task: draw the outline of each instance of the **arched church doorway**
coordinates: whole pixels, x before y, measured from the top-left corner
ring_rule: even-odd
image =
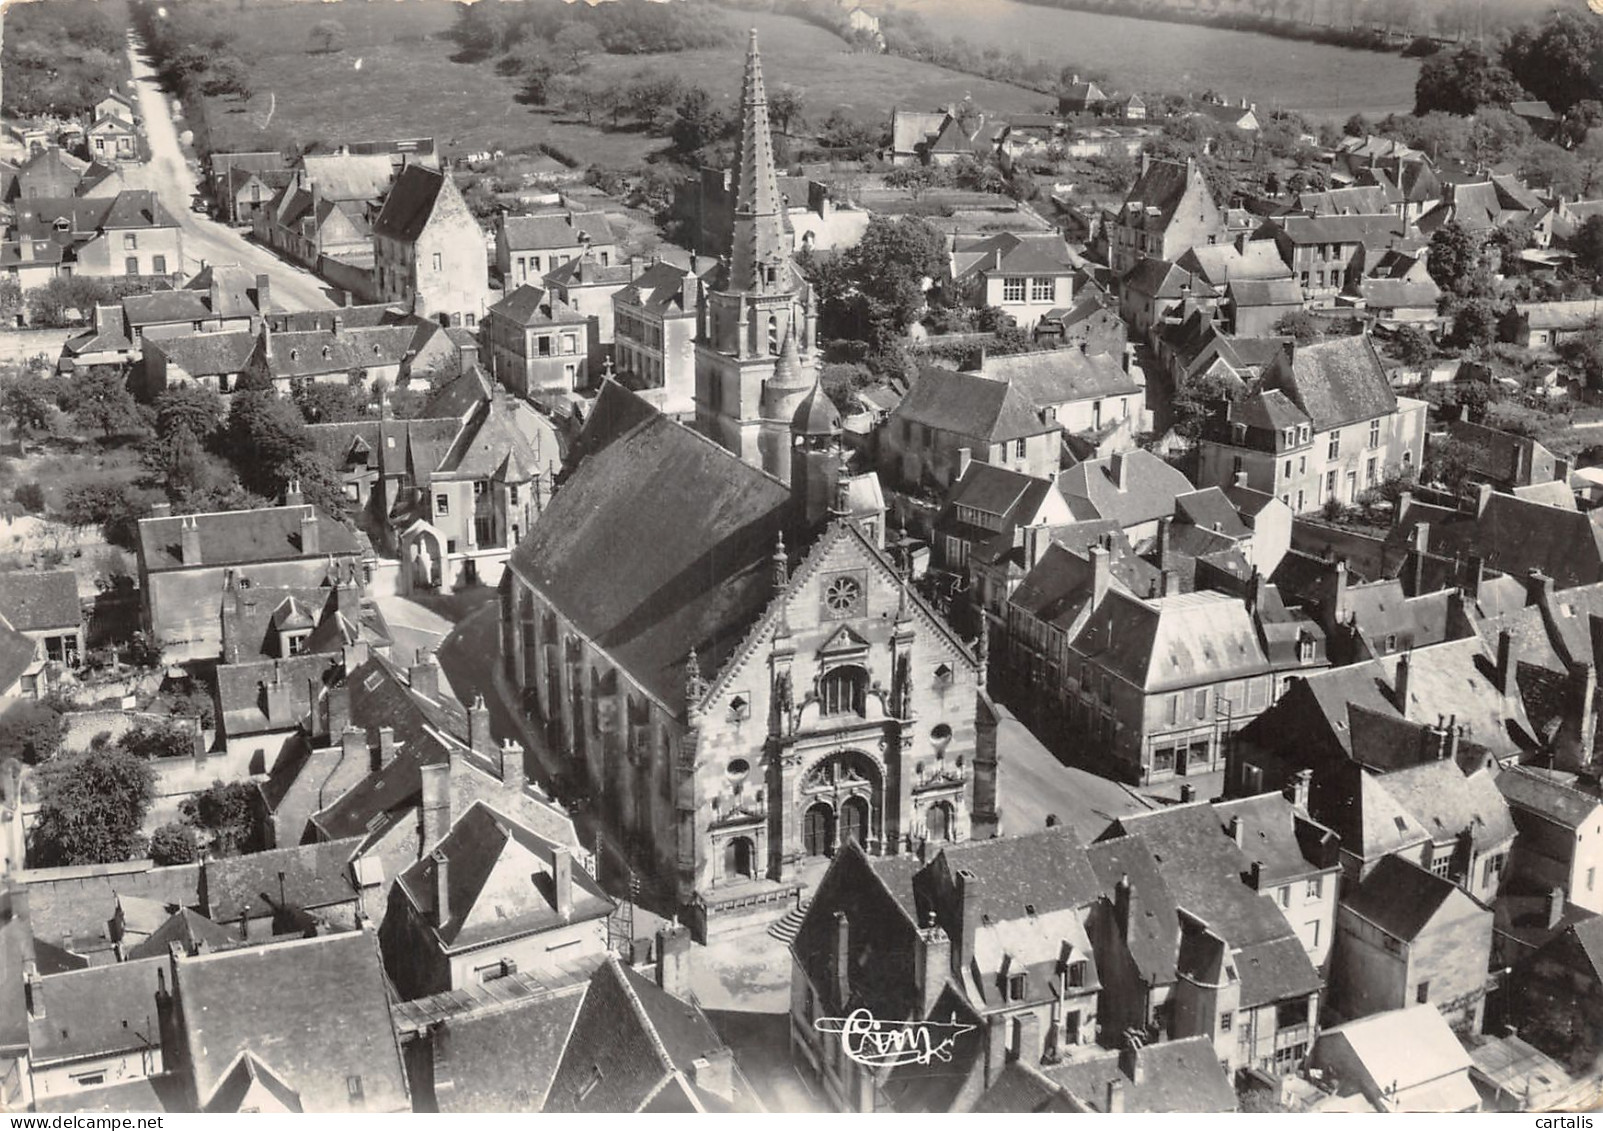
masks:
[[[841,805],[840,818],[840,829],[841,843],[853,842],[860,846],[865,846],[869,837],[869,803],[859,795],[845,798]]]
[[[735,837],[728,841],[725,848],[724,871],[725,879],[732,880],[755,877],[755,850],[752,840],[747,837]]]
[[[804,816],[803,829],[804,851],[807,856],[821,856],[832,855],[835,847],[835,814],[833,809],[827,802],[819,801],[808,807]]]

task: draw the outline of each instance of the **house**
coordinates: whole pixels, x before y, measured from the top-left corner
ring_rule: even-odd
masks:
[[[1223,291],[1231,280],[1257,280],[1262,281],[1291,278],[1291,271],[1270,241],[1248,240],[1240,244],[1228,243],[1195,246],[1184,250],[1175,263],[1183,270],[1200,277],[1216,289]]]
[[[1052,477],[1059,467],[1061,425],[1038,411],[1020,391],[1007,382],[926,365],[880,431],[879,465],[892,482],[910,484],[934,483],[944,488],[958,480],[972,459],[1037,477]]]
[[[115,115],[129,122],[138,122],[138,111],[136,101],[116,90],[110,90],[93,105],[91,114],[94,119]]]
[[[211,154],[207,161],[208,176],[207,185],[213,198],[221,207],[225,218],[239,224],[236,213],[230,211],[230,184],[241,188],[249,186],[253,175],[263,187],[271,185],[271,190],[260,203],[261,207],[269,205],[276,194],[294,179],[289,160],[280,150],[260,151],[218,151]],[[254,221],[254,214],[261,208],[255,208],[250,218]],[[258,204],[247,196],[253,206]]]
[[[664,956],[659,954],[656,982],[610,956],[586,978],[554,985],[518,972],[475,987],[395,1006],[397,1028],[409,1066],[415,1110],[456,1114],[483,1112],[759,1112],[763,1109],[736,1061],[700,1008],[665,987]],[[676,948],[690,940],[681,930],[659,938],[659,948],[670,938],[667,965],[682,966],[685,958]]]
[[[1071,303],[1077,264],[1059,233],[1004,233],[982,237],[954,235],[951,253],[951,273],[954,286],[972,306],[1000,308],[1020,328],[1030,332],[1045,312]]]
[[[883,551],[884,513],[853,517],[855,480],[842,465],[838,436],[797,434],[790,489],[608,382],[576,447],[581,458],[513,555],[503,597],[502,661],[510,680],[571,755],[565,772],[592,784],[601,809],[631,834],[637,868],[656,876],[681,906],[694,898],[712,934],[726,928],[725,914],[777,916],[792,904],[802,868],[853,839],[875,854],[893,853],[911,837],[961,841],[995,817],[979,661],[903,580]],[[621,734],[640,757],[626,768]],[[625,528],[638,553],[622,549],[616,532]],[[897,722],[918,711],[916,731]],[[916,799],[891,810],[890,797]]]
[[[276,196],[291,185],[295,174],[284,168],[258,169],[236,166],[229,169],[219,180],[214,193],[222,215],[229,223],[239,226],[249,225],[254,227],[258,217],[266,214]],[[339,240],[329,228],[319,228],[319,253],[326,237],[330,252],[342,250]],[[339,221],[349,222],[349,217],[342,213]],[[351,231],[359,230],[353,222]]]
[[[644,266],[631,261],[631,282],[613,295],[614,359],[621,382],[663,413],[680,418],[694,415],[695,376],[694,343],[697,336],[701,295],[701,279],[694,262],[689,271],[660,260]]]
[[[1402,202],[1381,185],[1353,185],[1318,191],[1306,191],[1295,194],[1291,204],[1290,212],[1319,216],[1377,215],[1390,212],[1400,216]]]
[[[1101,115],[1110,99],[1095,81],[1082,81],[1078,75],[1072,75],[1069,84],[1059,92],[1059,106],[1058,111],[1061,116],[1081,114]]]
[[[928,164],[928,150],[951,116],[945,110],[932,112],[910,111],[895,107],[892,112],[892,133],[891,160],[894,165]]]
[[[258,209],[252,225],[257,240],[303,265],[316,269],[325,257],[363,263],[368,261],[373,249],[371,222],[396,175],[388,160],[380,155],[367,156],[306,154],[299,161],[290,178],[263,208]]]
[[[1534,350],[1551,351],[1566,340],[1586,331],[1603,319],[1603,303],[1594,298],[1590,299],[1515,304],[1517,319],[1512,341],[1517,345]]]
[[[1032,406],[1071,434],[1099,433],[1118,424],[1129,436],[1128,447],[1133,447],[1136,434],[1145,431],[1145,387],[1128,369],[1125,355],[1094,354],[1073,347],[1056,350],[982,358],[979,368],[981,376],[1006,382],[1022,392]]]
[[[314,925],[321,932],[356,929],[361,919],[361,888],[366,880],[358,876],[352,862],[358,843],[356,837],[313,844],[294,845],[206,861],[202,873],[202,910],[213,923],[227,926],[237,941],[255,941],[302,934]]]
[[[1108,105],[1106,112],[1111,111],[1112,115],[1128,122],[1143,121],[1147,119],[1147,106],[1144,100],[1137,94],[1132,93],[1126,96],[1121,96],[1112,100]]]
[[[1578,919],[1560,910],[1563,921],[1556,932],[1536,952],[1519,963],[1518,976],[1509,980],[1509,1009],[1519,1020],[1520,1030],[1535,1047],[1566,1064],[1572,1072],[1584,1072],[1595,1060],[1599,1046],[1596,1035],[1599,1016],[1603,1016],[1603,974],[1598,957],[1603,948],[1603,917],[1593,916]]]
[[[217,604],[230,576],[239,584],[318,586],[334,569],[343,577],[352,569],[360,572],[369,553],[353,532],[300,500],[293,486],[283,505],[256,509],[140,519],[136,546],[143,630],[172,662],[218,657],[222,638]]]
[[[86,647],[85,621],[78,595],[77,578],[72,570],[64,569],[43,572],[15,571],[0,573],[0,624],[34,642],[33,659],[40,663],[54,663],[75,669],[80,663]]]
[[[1256,113],[1255,104],[1250,104],[1244,99],[1237,105],[1231,105],[1225,102],[1204,99],[1197,103],[1192,116],[1207,119],[1218,127],[1228,128],[1249,133],[1256,132],[1261,129],[1261,123]]]
[[[1253,235],[1253,241],[1272,240],[1310,302],[1331,302],[1348,286],[1356,285],[1365,273],[1365,263],[1400,244],[1406,235],[1406,221],[1390,212],[1377,215],[1283,216],[1267,220]]]
[[[1582,513],[1494,490],[1484,483],[1457,508],[1447,508],[1425,504],[1408,495],[1402,498],[1386,545],[1391,548],[1411,548],[1416,558],[1480,560],[1484,567],[1521,580],[1538,574],[1536,589],[1547,585],[1558,591],[1603,582],[1603,530]]]
[[[1188,273],[1173,263],[1153,258],[1142,258],[1120,280],[1120,315],[1132,331],[1147,339],[1167,324],[1183,323],[1201,311],[1206,318],[1217,306],[1220,292],[1199,277]]]
[[[1122,280],[1142,258],[1173,262],[1189,247],[1225,243],[1225,217],[1194,161],[1184,163],[1154,160],[1143,154],[1141,172],[1108,226],[1109,266],[1114,277]]]
[[[1318,509],[1331,500],[1348,505],[1397,470],[1422,466],[1425,403],[1395,396],[1374,345],[1366,335],[1307,345],[1288,345],[1266,372],[1256,392],[1231,404],[1203,435],[1199,453],[1199,482],[1204,485],[1236,483],[1238,473],[1246,473],[1245,486],[1278,497],[1298,515]]]
[[[1603,800],[1585,789],[1578,775],[1530,766],[1512,766],[1497,777],[1497,787],[1504,797],[1517,833],[1507,870],[1509,881],[1543,893],[1562,888],[1564,904],[1603,913],[1603,885],[1599,884],[1600,851],[1585,836],[1603,836]]]
[[[1273,334],[1279,321],[1288,314],[1305,308],[1302,287],[1293,279],[1254,280],[1237,278],[1226,284],[1223,306],[1228,310],[1230,333],[1244,337],[1260,337]]]
[[[484,337],[489,348],[492,374],[506,387],[525,397],[570,393],[591,384],[588,372],[590,321],[550,292],[529,284],[521,284],[489,308],[484,318]]]
[[[1118,303],[1101,287],[1090,280],[1077,278],[1074,283],[1077,296],[1072,306],[1054,308],[1041,314],[1033,332],[1036,342],[1059,348],[1077,348],[1088,354],[1104,353],[1122,356],[1128,349],[1128,331],[1118,312]]]
[[[1484,1008],[1491,948],[1493,916],[1491,910],[1452,882],[1399,857],[1388,856],[1343,899],[1337,914],[1337,933],[1331,971],[1330,1006],[1336,1014],[1350,1020],[1414,1005],[1432,1005],[1455,1027],[1478,1033]]]
[[[240,377],[251,388],[272,388],[283,396],[308,383],[350,385],[353,381],[367,392],[380,380],[390,387],[398,385],[415,336],[412,326],[392,325],[346,327],[337,316],[329,329],[275,332],[267,329],[257,339],[254,347]]]
[[[1091,941],[1105,985],[1101,1021],[1104,1032],[1132,1032],[1142,1043],[1202,1036],[1212,1045],[1215,1060],[1232,1075],[1243,1068],[1279,1076],[1294,1073],[1319,1033],[1318,1009],[1324,982],[1278,900],[1264,897],[1262,867],[1255,869],[1249,851],[1237,846],[1208,803],[1192,803],[1116,820],[1087,852],[1104,892],[1090,923]]]
[[[162,278],[184,273],[182,229],[150,190],[128,190],[109,198],[42,198],[18,202],[16,209],[16,236],[19,241],[53,241],[62,248],[62,270],[74,274],[101,277]]]
[[[604,267],[619,259],[616,236],[605,212],[583,211],[568,207],[559,212],[522,216],[498,215],[495,226],[495,268],[509,292],[515,284],[538,283],[548,273],[569,260],[593,254]]]
[[[1415,1004],[1324,1029],[1310,1054],[1308,1065],[1333,1082],[1337,1095],[1360,1095],[1376,1112],[1480,1112],[1481,1098],[1471,1078],[1472,1058],[1434,1004]],[[1406,1048],[1407,1056],[1397,1055]]]
[[[1490,484],[1495,491],[1509,493],[1521,488],[1568,478],[1568,461],[1557,461],[1551,451],[1534,439],[1472,422],[1463,414],[1459,419],[1447,421],[1446,428],[1447,436],[1459,445],[1468,468],[1468,478],[1473,482]]]
[[[111,113],[97,118],[86,132],[88,150],[95,160],[126,162],[138,161],[140,157],[139,132],[132,122],[115,113]]]
[[[13,193],[6,199],[20,201],[39,199],[65,199],[80,195],[79,189],[85,177],[89,163],[55,146],[49,146],[31,154],[14,170]]]
[[[1523,182],[1511,175],[1477,174],[1468,179],[1446,178],[1442,201],[1419,217],[1417,226],[1421,234],[1428,237],[1446,223],[1453,222],[1473,232],[1484,234],[1513,223],[1530,226],[1535,246],[1544,248],[1550,243],[1555,219],[1554,211]]]
[[[483,233],[449,172],[441,172],[418,164],[404,164],[373,223],[374,277],[381,301],[402,303],[413,313],[438,321],[441,325],[474,327],[484,315],[489,293]]]
[[[1357,292],[1365,310],[1374,316],[1378,323],[1391,327],[1406,325],[1435,326],[1438,322],[1438,306],[1442,291],[1429,277],[1418,280],[1406,280],[1375,278],[1364,278],[1357,283]]]
[[[1079,461],[1057,475],[1057,490],[1073,504],[1077,499],[1088,503],[1096,516],[1114,522],[1138,549],[1157,536],[1160,520],[1173,514],[1177,497],[1195,490],[1184,474],[1161,459],[1139,448],[1101,458]]]
[[[600,373],[606,356],[615,340],[614,297],[632,281],[638,269],[627,263],[604,264],[598,254],[590,253],[558,265],[546,274],[544,281],[549,293],[590,322],[591,330],[587,340],[592,382]]]
[[[125,296],[119,308],[107,307],[104,317],[97,310],[95,335],[128,341],[133,355],[138,357],[146,338],[173,337],[191,333],[231,331],[257,334],[272,306],[271,280],[267,274],[253,275],[238,266],[216,264],[205,267],[181,288]],[[82,363],[90,348],[70,339],[64,351]]]
[[[365,928],[264,946],[151,960],[170,971],[171,988],[154,996],[162,1015],[160,1047],[166,1072],[177,1078],[185,1111],[396,1112],[411,1110],[406,1074],[391,1022],[387,992],[375,933]],[[309,1025],[308,1017],[319,1013],[325,1020]]]
[[[1045,545],[1043,529],[1070,523],[1074,518],[1068,502],[1055,491],[1052,479],[1032,477],[984,463],[971,463],[950,492],[934,527],[935,564],[969,586],[974,604],[1001,619],[1008,597]]]
[[[575,867],[569,847],[549,841],[478,800],[461,813],[433,849],[397,876],[379,934],[389,976],[403,1000],[459,989],[520,971],[551,979],[581,964],[599,965],[608,952],[608,918],[616,906],[591,877]]]
[[[143,387],[149,396],[159,396],[165,389],[194,384],[225,396],[235,391],[257,349],[258,341],[254,335],[245,332],[225,331],[196,333],[179,337],[152,339],[144,346]]]
[[[1283,792],[1211,802],[1227,833],[1252,860],[1259,879],[1257,890],[1281,909],[1301,940],[1310,960],[1323,970],[1332,950],[1339,889],[1342,881],[1337,833],[1312,818],[1308,811],[1308,777],[1295,779]]]
[[[89,1088],[132,1083],[161,1075],[167,1066],[157,999],[168,960],[158,957],[42,973],[36,961],[27,961],[19,973],[26,1010],[28,1036],[25,1063],[33,1101],[66,1100]]]

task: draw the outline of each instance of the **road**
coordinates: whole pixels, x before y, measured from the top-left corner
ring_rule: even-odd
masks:
[[[274,308],[287,311],[331,308],[337,305],[328,286],[317,277],[250,242],[234,230],[192,210],[192,200],[197,189],[195,173],[186,162],[171,111],[171,103],[163,93],[153,69],[137,48],[137,40],[130,34],[128,53],[151,157],[145,171],[150,186],[182,228],[185,275],[192,275],[208,264],[237,264],[254,274],[267,274],[270,278]]]

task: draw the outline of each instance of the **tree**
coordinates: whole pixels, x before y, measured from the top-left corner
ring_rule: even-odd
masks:
[[[148,763],[112,745],[54,759],[39,769],[36,779],[40,803],[31,845],[34,865],[47,866],[111,863],[127,860],[141,847],[139,831],[153,796],[153,773]]]
[[[0,412],[19,436],[27,436],[50,431],[53,416],[53,401],[48,382],[32,373],[18,371],[0,379]]]
[[[239,469],[246,487],[269,497],[276,495],[290,478],[291,461],[311,446],[301,412],[292,401],[280,398],[271,391],[245,390],[233,394],[227,425],[227,436],[230,458]]]
[[[1501,313],[1497,305],[1487,297],[1471,297],[1455,302],[1450,310],[1454,327],[1453,336],[1456,343],[1465,347],[1491,345],[1496,339],[1501,317]]]
[[[237,56],[226,55],[209,61],[201,87],[202,93],[210,97],[236,96],[242,101],[248,101],[253,93],[249,70]]]
[[[191,827],[211,834],[213,851],[216,855],[231,856],[256,850],[260,839],[254,804],[255,788],[249,783],[216,781],[206,790],[180,802],[180,812],[185,823]]]
[[[870,352],[884,352],[924,308],[927,287],[946,272],[945,239],[928,224],[914,216],[893,220],[876,216],[871,219],[859,243],[841,255],[813,262],[813,280],[822,298],[825,337],[857,339],[868,343]]]
[[[142,759],[175,758],[193,756],[195,749],[195,732],[178,722],[149,722],[139,719],[118,739],[118,745],[127,752]]]
[[[1478,454],[1472,445],[1449,436],[1439,440],[1433,439],[1428,443],[1424,461],[1426,481],[1443,484],[1455,495],[1465,486],[1476,463]]]
[[[1179,435],[1194,441],[1200,437],[1208,420],[1221,404],[1235,401],[1244,391],[1244,387],[1214,375],[1206,374],[1187,382],[1178,390],[1171,403],[1172,422],[1175,430]]]
[[[46,762],[55,756],[65,736],[66,726],[63,716],[47,703],[35,700],[20,700],[0,715],[0,763],[10,758],[33,765]]]
[[[141,491],[125,480],[101,480],[74,486],[67,491],[63,499],[62,518],[71,525],[82,528],[98,526],[108,543],[132,551],[136,546],[138,519],[148,516],[150,509],[149,501]]]
[[[564,60],[569,71],[577,71],[582,68],[584,58],[601,50],[600,35],[594,26],[582,23],[570,23],[555,35],[552,41],[552,47],[558,58]]]
[[[1560,115],[1581,101],[1603,99],[1603,22],[1582,13],[1555,10],[1542,25],[1526,24],[1515,31],[1502,53],[1502,58],[1513,78],[1536,98],[1546,101]]]
[[[522,67],[523,80],[521,94],[523,101],[533,105],[546,105],[552,95],[551,84],[558,71],[557,64],[545,50],[538,48],[525,57]]]
[[[114,366],[96,365],[75,372],[63,385],[60,398],[61,407],[69,413],[80,428],[99,431],[106,440],[117,435],[127,435],[141,430],[142,424],[137,403],[128,388],[126,379],[121,370]]]
[[[1284,315],[1274,325],[1274,334],[1291,336],[1299,345],[1317,341],[1322,335],[1322,328],[1320,322],[1307,312],[1299,310]]]
[[[308,423],[338,423],[362,419],[366,414],[367,400],[364,389],[348,385],[336,385],[309,381],[296,390],[294,400]]]
[[[1603,274],[1603,215],[1594,215],[1587,218],[1571,238],[1571,248],[1575,255],[1576,265],[1582,269],[1597,274]]]
[[[1435,355],[1435,348],[1427,332],[1418,326],[1403,326],[1398,331],[1394,340],[1395,349],[1399,358],[1405,365],[1414,366],[1423,365]]]
[[[1430,57],[1422,64],[1415,90],[1415,115],[1423,115],[1436,110],[1459,115],[1471,115],[1484,106],[1506,106],[1525,94],[1518,82],[1500,62],[1488,55],[1478,45],[1470,44],[1452,53],[1442,52]]]
[[[1366,137],[1370,130],[1370,122],[1360,113],[1355,113],[1343,124],[1343,131],[1346,136],[1355,137]]]
[[[705,147],[723,138],[728,131],[729,123],[725,115],[714,107],[710,95],[700,86],[692,86],[685,91],[676,108],[676,115],[669,132],[674,151],[680,156],[688,158]]]
[[[1603,326],[1596,319],[1579,333],[1569,336],[1558,345],[1557,350],[1561,359],[1581,373],[1590,388],[1594,390],[1603,389]]]
[[[1481,244],[1476,235],[1456,221],[1450,221],[1433,233],[1429,242],[1427,256],[1427,270],[1433,280],[1444,290],[1459,294],[1468,293],[1465,289],[1481,261]]]
[[[165,433],[180,428],[186,429],[197,440],[203,444],[210,444],[223,425],[224,407],[221,397],[213,391],[200,385],[184,384],[170,387],[158,396],[155,402],[158,430]]]
[[[782,84],[769,94],[769,114],[779,133],[790,135],[793,124],[799,124],[803,119],[803,90],[788,84]]]
[[[193,863],[198,859],[199,853],[194,830],[187,825],[173,822],[161,826],[152,833],[149,845],[149,853],[152,860],[157,866],[169,866]]]
[[[870,155],[881,142],[881,130],[848,115],[836,108],[819,125],[818,136],[819,144],[839,159],[860,160]]]
[[[950,183],[945,169],[917,164],[894,167],[885,174],[883,180],[885,187],[904,192],[916,203],[927,189]]]
[[[320,21],[313,26],[310,32],[310,40],[316,53],[333,53],[342,45],[346,34],[344,25],[339,19],[328,18]]]
[[[19,281],[13,275],[0,276],[0,324],[7,326],[15,326],[17,318],[25,311],[25,304]]]

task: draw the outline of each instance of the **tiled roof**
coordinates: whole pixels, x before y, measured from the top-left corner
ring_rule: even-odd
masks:
[[[1324,1031],[1319,1040],[1320,1046],[1340,1039],[1349,1045],[1359,1065],[1375,1082],[1399,1093],[1456,1077],[1468,1101],[1477,1097],[1467,1075],[1473,1063],[1463,1044],[1433,1004],[1420,1004],[1367,1016]],[[1410,1109],[1405,1097],[1397,1102],[1400,1110]],[[1409,1050],[1404,1057],[1397,1054],[1403,1049]]]
[[[1470,898],[1448,879],[1437,876],[1400,856],[1385,856],[1362,882],[1343,899],[1345,906],[1390,934],[1406,942],[1414,941],[1449,900]]]
[[[1384,247],[1406,235],[1406,223],[1399,217],[1388,213],[1380,215],[1353,215],[1308,217],[1286,216],[1270,222],[1282,229],[1293,244],[1362,244],[1367,247]]]
[[[1512,806],[1538,814],[1571,829],[1579,829],[1603,804],[1603,799],[1576,787],[1573,775],[1564,775],[1531,766],[1512,766],[1497,777],[1496,786]]]
[[[304,720],[311,707],[311,683],[320,685],[336,669],[340,659],[338,654],[303,653],[282,659],[256,660],[219,664],[215,676],[219,713],[219,730],[234,738],[266,733],[292,731]],[[268,687],[278,680],[287,692],[288,707],[284,718],[273,717],[268,710]]]
[[[1466,775],[1455,760],[1436,760],[1386,773],[1380,779],[1382,787],[1439,842],[1469,830],[1477,851],[1511,839],[1515,830],[1505,799],[1496,786],[1494,773],[1484,770]]]
[[[1290,305],[1301,306],[1303,302],[1302,288],[1297,281],[1289,278],[1260,280],[1239,278],[1231,281],[1227,287],[1227,295],[1237,308]]]
[[[186,284],[184,289],[205,293],[210,307],[212,291],[216,289],[217,305],[211,312],[214,317],[233,318],[247,317],[261,314],[257,276],[237,265],[217,264],[205,267]]]
[[[615,905],[581,867],[572,866],[571,914],[559,914],[554,886],[553,855],[557,846],[479,801],[462,813],[429,855],[421,857],[396,879],[446,951],[468,949],[609,915]],[[448,912],[442,916],[438,907],[437,856],[441,853],[447,858]]]
[[[270,334],[267,339],[266,363],[274,379],[289,379],[333,373],[343,373],[358,369],[399,365],[409,354],[416,331],[410,325],[343,328],[337,332],[330,330],[289,331]]]
[[[1279,793],[1267,793],[1250,797],[1212,803],[1216,814],[1227,827],[1232,818],[1241,818],[1242,850],[1248,858],[1262,865],[1262,874],[1266,883],[1276,883],[1326,869],[1319,861],[1319,851],[1335,848],[1336,834],[1297,810],[1285,796]],[[1332,851],[1329,858],[1333,862],[1335,857]]]
[[[475,479],[496,478],[515,483],[526,482],[535,474],[563,463],[561,435],[550,421],[530,404],[499,391],[483,402],[466,422],[434,470],[441,475]]]
[[[589,451],[513,554],[510,565],[574,625],[670,709],[679,710],[684,702],[684,666],[693,648],[704,673],[716,672],[770,597],[769,559],[776,539],[791,515],[789,490],[710,441],[660,415],[629,414],[639,421],[598,449],[581,438],[581,449]],[[621,416],[602,402],[640,399],[611,383],[605,386],[587,431]],[[686,509],[685,498],[698,498],[699,505]]]
[[[1578,330],[1603,317],[1603,300],[1589,299],[1516,304],[1516,308],[1523,319],[1527,321],[1530,329],[1557,330]]]
[[[1277,389],[1263,390],[1240,401],[1232,402],[1228,411],[1228,422],[1232,424],[1241,423],[1252,429],[1270,432],[1277,432],[1288,427],[1311,423],[1310,418],[1284,393]]]
[[[156,1006],[157,979],[167,966],[164,957],[96,966],[41,978],[46,1009],[42,1016],[29,1017],[30,1056],[36,1069],[60,1061],[158,1049],[162,1041]]]
[[[1089,655],[1149,694],[1265,673],[1270,667],[1250,615],[1240,598],[1212,592],[1199,592],[1144,601],[1116,591],[1094,612],[1074,641],[1075,651]]]
[[[320,196],[329,201],[371,201],[383,196],[395,174],[391,160],[384,155],[327,154],[307,154],[301,158],[300,163],[308,179],[314,183]]]
[[[538,995],[508,1008],[489,1009],[458,1018],[448,1018],[433,1034],[436,1103],[441,1113],[533,1112],[541,1109],[566,1049],[567,1038],[586,996],[587,983],[581,982]]]
[[[209,295],[186,289],[172,291],[159,291],[147,294],[126,296],[122,303],[122,310],[131,326],[141,327],[156,323],[179,322],[200,322],[210,317]]]
[[[996,924],[1027,918],[1031,906],[1037,915],[1089,906],[1101,893],[1101,885],[1083,847],[1070,829],[1055,828],[1014,837],[970,841],[945,847],[942,852],[950,872],[967,871],[976,877],[975,904],[980,914]]]
[[[177,228],[177,223],[161,203],[156,194],[148,190],[129,190],[118,193],[112,200],[111,204],[99,225],[102,229]]]
[[[1119,1054],[1085,1060],[1078,1059],[1041,1069],[1046,1077],[1065,1088],[1094,1111],[1105,1112],[1110,1082],[1121,1082],[1125,1113],[1183,1113],[1232,1112],[1239,1110],[1236,1095],[1208,1037],[1197,1036],[1145,1046],[1134,1052],[1141,1079],[1135,1082],[1121,1070]]]
[[[361,543],[354,533],[307,503],[234,511],[142,519],[139,524],[139,539],[146,568],[151,572],[195,567],[182,561],[180,529],[185,520],[193,520],[200,531],[201,564],[208,566],[233,565],[361,553]],[[319,548],[310,554],[300,547],[301,516],[309,512],[317,517]]]
[[[1351,337],[1293,347],[1289,366],[1281,360],[1266,383],[1282,388],[1309,416],[1318,432],[1395,413],[1398,403],[1380,359],[1367,335]]]
[[[1005,382],[927,365],[892,414],[892,419],[910,421],[938,430],[991,443],[1000,443],[1057,430],[1057,424],[1043,422],[1024,395]]]
[[[1586,515],[1494,491],[1479,516],[1461,511],[1439,513],[1416,502],[1401,512],[1388,538],[1388,544],[1405,544],[1421,521],[1430,522],[1429,549],[1433,555],[1480,556],[1487,567],[1521,579],[1533,568],[1552,578],[1557,591],[1603,581],[1603,530]]]
[[[181,1003],[184,1062],[203,1106],[228,1077],[241,1053],[253,1053],[298,1095],[306,1111],[411,1111],[404,1069],[391,1022],[386,981],[375,934],[366,929],[268,945],[173,959],[174,995]]]
[[[1200,275],[1191,273],[1175,264],[1161,259],[1143,258],[1126,273],[1122,281],[1123,288],[1135,293],[1161,299],[1177,299],[1188,293],[1199,298],[1216,297],[1219,292]]]
[[[78,598],[76,574],[70,570],[43,571],[13,571],[0,573],[0,617],[14,629],[25,632],[78,626],[83,618]]]
[[[613,244],[617,238],[605,213],[568,211],[560,214],[505,217],[503,223],[507,245],[511,251],[523,251],[574,247],[582,244],[581,234],[587,235],[592,245]]]
[[[1142,389],[1116,359],[1104,353],[1091,356],[1074,347],[985,358],[980,371],[982,376],[1007,382],[1015,387],[1038,409],[1083,400],[1138,393]]]
[[[127,962],[147,958],[166,958],[173,943],[181,943],[188,947],[193,944],[202,944],[213,951],[241,943],[237,930],[219,924],[190,908],[179,908],[145,939],[128,948],[123,956]]]
[[[1173,515],[1175,498],[1195,489],[1182,473],[1151,453],[1138,449],[1098,459],[1083,461],[1060,473],[1057,482],[1059,492],[1067,498],[1082,498],[1090,501],[1099,515],[1127,528]]]
[[[976,1114],[1072,1113],[1083,1111],[1081,1103],[1071,1096],[1063,1085],[1055,1083],[1026,1060],[1010,1060],[1001,1073],[975,1103],[971,1111]]]
[[[1149,844],[1142,837],[1125,835],[1102,840],[1087,847],[1087,857],[1097,876],[1103,899],[1112,905],[1116,897],[1116,887],[1122,879],[1129,882],[1131,909],[1125,941],[1137,972],[1143,981],[1153,985],[1169,984],[1175,979],[1180,934],[1176,901]]]
[[[409,242],[417,238],[433,214],[436,199],[440,195],[449,174],[417,164],[409,164],[403,167],[385,198],[383,206],[373,225],[374,234]]]
[[[545,274],[545,281],[560,286],[623,286],[630,281],[630,267],[625,263],[602,264],[593,253],[567,260]]]
[[[207,917],[220,924],[236,922],[242,917],[257,918],[273,916],[277,910],[290,907],[309,912],[357,900],[357,891],[352,878],[351,860],[360,843],[355,838],[294,846],[205,861],[203,868],[203,890]]]
[[[903,110],[895,107],[892,118],[893,132],[893,150],[897,153],[912,153],[939,133],[948,116],[944,111],[926,112]]]
[[[1441,295],[1439,286],[1429,278],[1417,280],[1370,278],[1359,282],[1359,290],[1368,308],[1384,310],[1407,309],[1428,309],[1434,312]]]
[[[246,331],[224,331],[195,333],[170,337],[145,339],[145,350],[161,355],[170,364],[192,376],[231,375],[242,371],[256,348],[258,339],[255,335]]]
[[[970,265],[970,271],[1000,271],[1004,273],[1042,275],[1070,273],[1075,269],[1075,263],[1061,235],[1057,233],[1019,233],[1005,232],[973,242],[961,242],[953,251]]]
[[[1204,530],[1212,530],[1232,538],[1246,537],[1250,532],[1237,509],[1223,490],[1214,486],[1175,496],[1175,517]]]
[[[464,369],[460,375],[435,388],[421,409],[417,419],[461,421],[470,413],[490,400],[496,390],[493,380],[477,363]]]
[[[548,290],[524,283],[489,308],[490,313],[524,327],[550,323],[558,323],[583,325],[587,319]]]
[[[1385,189],[1374,185],[1362,185],[1316,192],[1299,193],[1293,202],[1293,210],[1306,211],[1318,216],[1345,215],[1378,215],[1387,212],[1387,207],[1391,202]]]

